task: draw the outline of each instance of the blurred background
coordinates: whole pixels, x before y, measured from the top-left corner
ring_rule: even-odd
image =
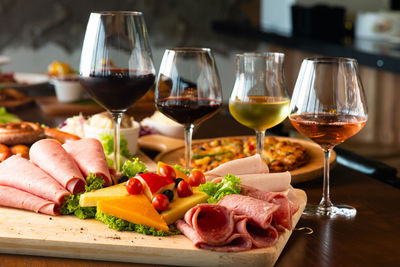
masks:
[[[208,47],[213,50],[222,83],[225,104],[230,95],[234,81],[235,67],[235,53],[247,51],[278,51],[286,54],[285,72],[289,93],[291,94],[302,59],[313,55],[355,57],[360,62],[360,70],[368,100],[369,110],[369,120],[362,132],[343,145],[363,155],[384,161],[400,169],[400,106],[397,102],[400,98],[400,21],[400,1],[396,0],[220,0],[205,0],[201,1],[189,0],[120,0],[116,1],[100,0],[38,0],[34,1],[12,0],[0,0],[0,55],[9,57],[11,62],[1,67],[3,72],[45,73],[49,64],[55,60],[69,63],[74,69],[78,69],[82,43],[90,11],[111,10],[143,11],[149,33],[156,69],[158,69],[164,50],[169,47],[186,46]]]

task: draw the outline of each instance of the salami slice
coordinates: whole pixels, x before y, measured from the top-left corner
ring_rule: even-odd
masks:
[[[2,185],[16,188],[54,202],[58,204],[62,203],[65,196],[71,194],[66,190],[52,177],[28,160],[19,156],[13,155],[1,163],[0,164],[0,185]]]
[[[105,185],[111,185],[112,183],[111,177],[102,145],[97,139],[93,138],[85,138],[75,141],[71,141],[63,144],[64,149],[69,153],[74,160],[85,177],[87,177],[90,173],[94,173],[102,176],[105,181]]]
[[[278,205],[268,202],[251,197],[235,194],[224,196],[217,204],[223,206],[238,215],[244,215],[248,217],[249,222],[258,226],[265,229],[269,226],[272,220],[273,214],[279,207]]]
[[[36,142],[31,146],[29,154],[30,154],[30,160],[35,164],[54,178],[70,192],[74,194],[84,191],[86,182],[80,170],[70,155],[69,155],[58,141],[51,139],[43,139]]]
[[[259,227],[248,223],[248,221],[247,217],[246,217],[238,220],[237,219],[236,226],[236,231],[244,235],[248,235],[252,243],[255,247],[260,248],[269,247],[275,245],[278,239],[278,233],[276,229],[272,226],[271,225],[265,229]]]
[[[7,186],[0,186],[0,206],[10,207],[15,208],[29,210],[34,211],[40,213],[51,215],[59,215],[59,207],[53,202],[46,200],[34,195],[24,191]]]
[[[186,223],[192,227],[196,231],[200,238],[210,245],[218,245],[225,244],[232,234],[234,229],[234,223],[233,216],[232,212],[229,212],[225,207],[217,205],[209,204],[199,204],[194,207],[185,214],[185,219]]]

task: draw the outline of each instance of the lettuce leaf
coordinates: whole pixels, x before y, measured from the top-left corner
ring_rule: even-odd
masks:
[[[183,167],[177,164],[171,167],[173,167],[173,168],[178,170],[186,175],[190,175],[190,172],[192,171],[188,170],[184,170]]]
[[[21,121],[20,120],[16,115],[7,112],[5,108],[6,107],[0,107],[0,124],[11,122]]]
[[[209,195],[208,203],[216,203],[225,196],[227,195],[234,194],[240,194],[241,190],[242,189],[238,186],[242,183],[241,182],[240,178],[230,174],[229,174],[224,177],[220,183],[218,183],[208,182],[199,186],[199,190]]]
[[[152,227],[147,226],[133,223],[113,216],[108,214],[97,211],[95,218],[100,221],[106,224],[111,228],[120,231],[134,231],[142,234],[156,236],[164,236],[177,235],[182,233],[172,225],[171,225],[168,233],[162,230],[158,230]]]
[[[104,151],[106,155],[110,155],[113,154],[114,150],[114,138],[113,134],[109,133],[104,133],[99,135],[100,139],[100,140],[103,146]],[[132,156],[129,151],[128,147],[128,143],[126,139],[125,138],[124,139],[122,133],[120,136],[120,153],[123,157],[128,158],[132,157]]]
[[[80,197],[82,193],[73,194],[66,196],[63,205],[61,206],[60,213],[63,215],[70,215],[74,214],[77,217],[81,219],[94,218],[96,213],[96,207],[82,207],[79,205]],[[87,184],[85,187],[85,191],[84,193],[88,192],[102,188],[105,182],[103,178],[92,173],[90,173],[86,180]]]
[[[136,175],[137,173],[142,172],[147,172],[147,169],[145,164],[137,158],[132,158],[132,160],[126,160],[122,167],[122,175],[124,175],[128,177],[132,177]]]

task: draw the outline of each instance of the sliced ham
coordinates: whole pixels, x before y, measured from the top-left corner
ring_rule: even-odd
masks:
[[[85,190],[86,182],[80,170],[73,159],[65,150],[59,142],[53,139],[43,139],[36,142],[31,146],[29,154],[31,161],[58,181],[62,185],[72,194],[79,193]]]
[[[254,187],[264,191],[274,192],[278,192],[286,190],[290,187],[291,179],[290,172],[286,172],[274,173],[265,173],[245,174],[235,175],[241,179],[241,184]],[[222,176],[211,180],[216,183],[220,182],[224,176],[229,173],[227,173]]]
[[[210,171],[206,172],[205,175],[208,182],[214,179],[214,178],[223,177],[229,173],[233,175],[238,176],[245,174],[268,173],[269,171],[268,166],[263,162],[260,156],[257,153],[256,155],[244,158],[234,160],[224,163]]]
[[[59,215],[59,207],[53,202],[46,200],[34,195],[24,191],[7,186],[0,186],[0,206],[10,207],[15,208],[29,210],[34,211],[40,213],[51,215]]]
[[[229,211],[224,207],[218,205],[210,204],[199,204],[194,207],[186,213],[184,218],[187,224],[195,230],[202,240],[204,240],[207,244],[212,245],[219,245],[224,244],[228,242],[227,240],[231,237],[234,229],[234,222],[233,213]]]
[[[85,138],[75,141],[71,141],[63,144],[64,149],[67,151],[74,160],[85,177],[87,177],[90,173],[94,173],[103,177],[106,186],[112,184],[111,176],[109,170],[103,148],[101,144],[97,139],[93,138]]]
[[[278,205],[251,197],[235,194],[224,196],[217,204],[223,206],[238,215],[244,215],[248,217],[249,222],[258,226],[265,229],[269,226],[272,220],[273,214],[279,207]]]
[[[22,190],[40,197],[54,202],[60,205],[63,201],[65,196],[70,194],[67,190],[52,177],[28,160],[19,156],[13,155],[1,163],[0,164],[0,185],[7,186]]]
[[[260,248],[269,247],[275,245],[278,239],[278,233],[276,229],[272,226],[271,225],[269,226],[265,229],[248,223],[248,221],[247,217],[242,218],[238,219],[236,223],[236,231],[244,235],[248,235],[252,243],[255,247]]]

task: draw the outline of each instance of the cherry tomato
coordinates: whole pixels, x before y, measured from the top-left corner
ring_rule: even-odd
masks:
[[[159,211],[163,211],[167,209],[168,209],[170,201],[169,200],[167,196],[163,194],[157,194],[153,197],[152,202],[152,204],[155,209]]]
[[[170,166],[166,165],[164,165],[159,168],[159,175],[170,178],[170,179],[174,180],[176,178],[176,174],[174,169]]]
[[[135,178],[130,178],[126,184],[126,189],[128,192],[128,193],[133,195],[140,194],[143,192],[143,186],[140,180],[139,180]]]
[[[192,171],[188,179],[189,184],[192,186],[199,186],[200,184],[204,184],[206,181],[206,179],[203,173],[204,172],[202,172],[198,170],[193,170],[195,171]]]
[[[177,190],[178,196],[182,198],[185,197],[192,195],[193,193],[191,185],[187,182],[185,181],[181,181],[178,185]]]

